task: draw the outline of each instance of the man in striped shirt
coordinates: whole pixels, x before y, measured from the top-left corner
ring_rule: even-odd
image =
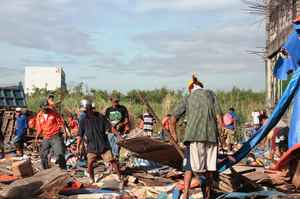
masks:
[[[152,136],[153,132],[153,127],[156,121],[155,120],[154,116],[147,110],[143,115],[143,119],[144,123],[143,128],[144,132],[149,136]]]

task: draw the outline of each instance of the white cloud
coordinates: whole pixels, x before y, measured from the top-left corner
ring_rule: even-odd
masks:
[[[73,15],[72,4],[68,1],[51,1],[30,0],[26,1],[1,1],[0,12],[0,22],[1,26],[0,37],[0,41],[5,42],[20,47],[36,49],[53,52],[74,55],[82,55],[93,54],[97,53],[91,43],[89,34],[72,25],[71,20]]]
[[[219,29],[212,28],[205,32],[197,30],[187,33],[159,32],[146,33],[133,38],[134,41],[144,45],[146,48],[151,50],[157,54],[157,56],[144,56],[142,55],[135,58],[130,64],[134,66],[143,64],[145,71],[147,67],[151,70],[164,72],[164,75],[179,75],[186,71],[192,72],[194,70],[199,70],[205,73],[226,73],[239,72],[247,69],[253,71],[258,72],[263,67],[261,64],[261,58],[251,55],[246,52],[248,50],[256,50],[256,47],[260,47],[264,46],[263,33],[246,25],[232,25],[230,26],[218,27]]]
[[[165,9],[184,10],[214,10],[228,8],[235,6],[239,3],[239,0],[210,0],[212,1],[204,0],[141,0],[137,1],[136,6],[137,10],[146,11],[160,9]]]

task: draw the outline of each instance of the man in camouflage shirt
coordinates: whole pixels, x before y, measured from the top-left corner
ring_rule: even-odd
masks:
[[[220,106],[213,91],[203,89],[203,84],[197,80],[197,79],[194,75],[192,80],[189,83],[189,89],[190,95],[182,100],[173,113],[171,120],[171,134],[177,142],[176,122],[185,115],[187,123],[185,134],[183,142],[186,147],[185,148],[183,167],[185,174],[184,178],[185,186],[183,197],[187,199],[189,195],[189,189],[193,173],[200,176],[201,182],[201,188],[205,199],[212,198],[211,187],[213,174],[216,170],[218,146],[218,130],[222,125],[222,114]]]

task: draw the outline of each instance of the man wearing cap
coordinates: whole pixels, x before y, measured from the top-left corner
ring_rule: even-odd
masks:
[[[88,171],[91,182],[95,182],[93,165],[100,156],[105,162],[110,164],[117,173],[120,178],[120,173],[118,165],[112,154],[110,145],[106,134],[106,130],[110,125],[107,119],[100,113],[95,114],[92,107],[92,103],[87,100],[81,105],[85,107],[86,113],[85,117],[80,120],[79,125],[79,141],[77,147],[77,153],[81,152],[80,151],[80,146],[82,141],[84,137],[86,138],[87,146]]]
[[[185,187],[182,199],[187,199],[189,196],[189,189],[193,173],[198,176],[200,176],[201,184],[201,189],[205,199],[209,199],[212,198],[211,189],[213,172],[217,171],[216,170],[218,143],[218,129],[222,127],[222,115],[220,106],[213,91],[203,89],[203,84],[197,80],[197,79],[193,74],[193,80],[190,81],[188,87],[190,95],[184,98],[177,107],[172,115],[171,120],[170,130],[173,137],[177,142],[176,122],[185,115],[187,120],[187,124],[183,142],[185,146],[185,151],[184,155],[183,168],[185,172],[184,179]]]
[[[105,111],[105,116],[110,123],[112,125],[108,134],[108,138],[111,145],[112,151],[116,159],[118,159],[120,150],[120,148],[117,143],[117,141],[123,138],[121,136],[129,131],[129,127],[128,126],[129,120],[127,108],[124,106],[119,104],[120,98],[116,95],[112,95],[110,98],[112,105],[111,107],[107,108],[106,113]]]
[[[52,94],[51,94],[47,97],[47,101],[49,108],[56,109],[55,96]]]
[[[26,135],[27,125],[27,119],[25,115],[25,114],[22,113],[22,109],[18,107],[17,109],[16,107],[16,124],[15,133],[14,142],[16,149],[16,153],[18,157],[23,156],[24,140]]]
[[[65,147],[63,135],[64,129],[64,121],[61,115],[56,112],[48,103],[48,100],[46,100],[40,105],[41,110],[38,114],[36,118],[36,133],[37,131],[36,140],[41,134],[43,137],[43,141],[41,147],[40,153],[42,165],[43,169],[49,169],[48,156],[51,150],[53,152],[57,162],[60,168],[64,169],[66,168],[65,153]]]

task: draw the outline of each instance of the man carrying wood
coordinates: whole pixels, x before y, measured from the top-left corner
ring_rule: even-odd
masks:
[[[211,194],[213,173],[216,171],[217,155],[218,149],[218,129],[222,127],[222,115],[220,106],[213,91],[203,89],[203,84],[197,80],[197,79],[193,74],[193,80],[190,81],[188,86],[190,95],[182,100],[175,110],[171,118],[171,123],[170,130],[173,137],[177,142],[176,122],[184,115],[186,115],[187,123],[186,130],[183,142],[185,146],[185,150],[183,164],[183,168],[185,172],[184,179],[185,187],[182,199],[187,199],[189,196],[189,189],[193,173],[196,175],[200,176],[201,182],[201,188],[205,199],[209,199],[212,198],[212,192]]]
[[[64,169],[66,168],[65,153],[65,147],[63,135],[64,129],[64,121],[61,115],[59,114],[49,105],[47,99],[40,105],[41,111],[37,114],[36,121],[36,133],[37,131],[36,139],[36,143],[40,134],[43,134],[43,141],[41,147],[41,151],[40,151],[42,166],[44,170],[50,168],[49,165],[48,156],[51,151],[53,151],[56,158],[56,162],[58,163],[60,168]]]

